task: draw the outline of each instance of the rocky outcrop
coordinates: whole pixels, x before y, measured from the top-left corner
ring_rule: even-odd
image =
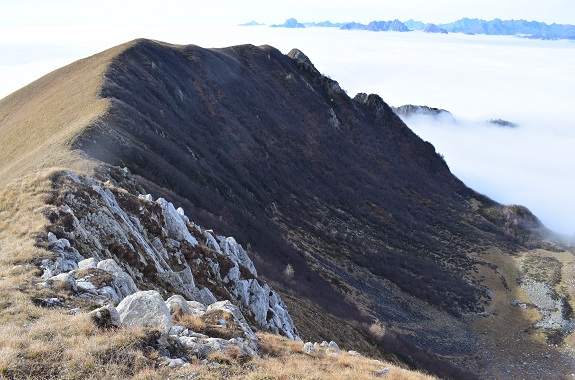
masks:
[[[105,184],[89,177],[78,177],[71,173],[62,173],[59,179],[64,190],[55,197],[54,208],[48,217],[54,222],[50,229],[46,245],[55,254],[54,258],[43,260],[40,266],[48,285],[56,281],[65,282],[80,296],[102,305],[111,304],[130,311],[129,305],[140,298],[132,298],[139,288],[156,289],[153,298],[150,292],[146,297],[157,301],[169,291],[175,294],[162,307],[168,315],[177,307],[187,313],[215,303],[234,314],[249,335],[253,333],[250,326],[282,334],[292,339],[299,335],[280,297],[265,283],[258,279],[257,271],[247,253],[232,237],[219,236],[190,222],[182,209],[176,209],[173,204],[161,198],[155,201],[150,195],[135,196],[109,184]],[[132,317],[122,316],[122,322],[129,324]],[[169,329],[167,322],[161,329]],[[189,306],[186,302],[196,302]]]
[[[567,317],[568,311],[568,303],[563,298],[559,296],[554,288],[549,284],[544,282],[528,280],[521,283],[521,287],[532,303],[538,310],[542,317],[533,327],[539,328],[557,330],[566,335],[569,334],[575,330],[575,321]]]

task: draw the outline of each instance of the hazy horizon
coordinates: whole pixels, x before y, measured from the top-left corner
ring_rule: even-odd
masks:
[[[571,194],[575,180],[575,125],[570,119],[574,97],[575,79],[571,73],[575,63],[575,43],[568,41],[542,41],[500,36],[432,35],[419,32],[406,33],[354,31],[342,31],[331,28],[288,29],[263,27],[229,27],[212,28],[175,27],[170,29],[150,27],[102,30],[98,35],[86,34],[81,27],[76,34],[65,28],[42,34],[38,29],[38,39],[27,36],[0,38],[0,97],[34,79],[65,64],[135,38],[144,37],[180,44],[192,43],[205,47],[221,47],[246,43],[257,45],[269,44],[286,53],[295,46],[307,54],[321,72],[338,81],[352,98],[357,92],[378,93],[389,105],[417,104],[448,109],[460,123],[439,122],[420,119],[408,120],[408,125],[425,140],[429,141],[444,155],[453,173],[473,189],[505,204],[522,204],[528,207],[551,229],[571,236],[575,231],[575,201]],[[512,129],[486,125],[485,119],[504,119],[519,124],[518,128]]]

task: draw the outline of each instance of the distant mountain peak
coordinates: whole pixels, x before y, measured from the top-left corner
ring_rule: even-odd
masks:
[[[434,24],[428,24],[423,30],[424,32],[429,33],[448,34],[448,33],[445,29],[441,28]]]
[[[305,25],[300,23],[294,18],[291,18],[287,20],[282,24],[276,25],[271,25],[271,27],[275,27],[294,28],[305,28]]]
[[[241,26],[256,26],[265,25],[257,22],[258,21],[253,20],[247,23],[241,24],[238,25]]]

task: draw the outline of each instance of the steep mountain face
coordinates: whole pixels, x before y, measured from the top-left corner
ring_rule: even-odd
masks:
[[[471,253],[488,243],[505,250],[516,250],[519,235],[530,235],[529,229],[513,235],[507,232],[502,221],[486,218],[482,213],[503,214],[503,208],[471,190],[454,177],[433,147],[413,134],[379,96],[360,94],[351,100],[336,82],[321,75],[303,53],[294,50],[289,57],[270,47],[243,46],[208,50],[194,46],[176,47],[144,40],[120,54],[111,64],[100,94],[112,103],[109,113],[76,139],[75,146],[98,160],[128,169],[139,177],[144,187],[183,206],[201,224],[212,226],[250,246],[261,274],[285,292],[304,297],[333,315],[361,322],[375,318],[394,325],[410,320],[413,344],[445,356],[470,356],[476,349],[473,335],[460,316],[483,312],[490,299],[488,289],[472,279],[472,271],[483,262]],[[425,323],[434,312],[443,315],[431,325]]]
[[[563,249],[561,245],[542,241],[550,234],[526,208],[500,205],[470,189],[450,173],[449,168],[433,146],[417,137],[378,95],[358,94],[351,99],[336,81],[319,74],[310,59],[296,48],[286,55],[269,46],[244,45],[214,50],[139,40],[123,46],[108,63],[97,92],[99,101],[107,104],[105,113],[69,133],[63,145],[83,154],[97,169],[95,175],[108,185],[67,177],[54,183],[62,195],[51,201],[58,211],[50,216],[54,236],[68,239],[81,253],[88,252],[98,260],[115,258],[142,288],[170,291],[201,299],[210,295],[236,300],[249,321],[264,328],[317,341],[335,339],[316,321],[324,316],[341,332],[353,329],[355,336],[386,347],[443,376],[473,378],[472,372],[486,376],[498,376],[517,366],[526,366],[516,377],[529,373],[539,376],[570,371],[573,363],[545,343],[547,331],[559,342],[571,333],[569,307],[562,307],[562,320],[548,308],[549,302],[532,302],[524,309],[518,295],[538,297],[541,289],[567,306],[570,290],[560,281],[553,283],[555,293],[527,275],[520,285],[516,280],[527,249],[542,248],[533,255],[565,275],[572,269],[566,252],[558,264],[546,258]],[[190,224],[182,235],[172,236],[170,222],[189,224],[168,202],[181,206],[192,221],[234,238],[241,245]],[[508,340],[530,353],[552,357],[547,366],[524,362],[523,352],[508,350]],[[549,316],[536,332],[535,310],[544,308]],[[256,273],[281,294],[285,304],[259,280],[253,278]],[[140,199],[136,196],[148,193],[168,201]],[[290,323],[285,308],[293,318],[298,332]],[[511,324],[514,328],[500,330],[493,327]],[[225,291],[213,283],[226,283]],[[211,273],[205,279],[194,273]]]

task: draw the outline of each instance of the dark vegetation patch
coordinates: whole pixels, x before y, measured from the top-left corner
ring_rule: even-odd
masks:
[[[365,318],[352,302],[342,301],[342,292],[350,282],[342,276],[327,282],[322,262],[339,262],[342,258],[398,285],[404,291],[455,315],[483,310],[484,291],[464,278],[476,263],[468,255],[493,245],[511,253],[526,239],[519,228],[509,233],[500,205],[466,187],[453,175],[433,146],[417,137],[378,95],[359,94],[354,100],[338,89],[334,81],[272,48],[247,45],[223,49],[204,49],[194,46],[174,48],[142,40],[118,56],[110,66],[100,95],[113,103],[109,113],[77,139],[76,145],[90,156],[114,166],[127,167],[147,191],[183,207],[190,219],[250,246],[255,265],[267,281],[289,293],[307,299],[332,315],[358,321]],[[483,206],[477,213],[468,205],[471,199],[479,199]],[[291,264],[294,276],[286,277],[281,269]],[[199,279],[199,283],[211,288],[209,278]],[[198,253],[185,251],[188,260]],[[123,180],[120,172],[114,180]]]

